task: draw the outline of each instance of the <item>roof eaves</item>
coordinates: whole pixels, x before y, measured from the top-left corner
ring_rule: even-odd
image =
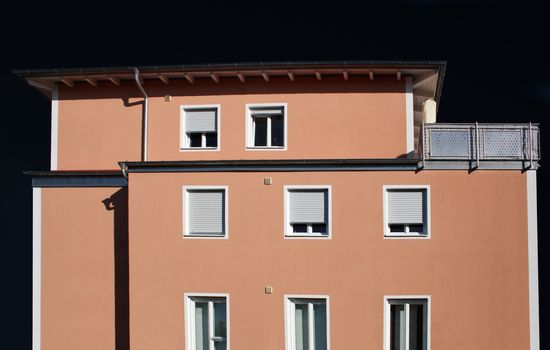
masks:
[[[377,61],[371,60],[349,60],[347,61],[288,61],[266,62],[219,63],[198,64],[180,65],[148,66],[136,66],[140,71],[144,73],[164,72],[178,70],[192,71],[207,70],[211,70],[215,71],[222,70],[257,69],[293,69],[332,68],[373,67],[391,67],[406,66],[412,68],[437,68],[444,70],[447,61],[399,61],[381,60]],[[125,73],[132,73],[133,66],[119,66],[117,67],[88,67],[66,68],[36,69],[13,69],[12,73],[24,78],[53,77],[65,76],[79,74],[93,75]]]

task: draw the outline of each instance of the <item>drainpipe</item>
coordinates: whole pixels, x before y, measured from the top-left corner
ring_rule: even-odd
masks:
[[[135,67],[133,68],[134,74],[134,79],[138,87],[144,96],[144,107],[143,138],[142,142],[143,150],[142,161],[147,161],[147,152],[148,146],[147,148],[148,132],[148,96],[143,87],[140,81],[139,70]]]
[[[124,178],[128,179],[128,168],[125,162],[119,162],[119,165],[121,169],[122,174],[124,177]]]

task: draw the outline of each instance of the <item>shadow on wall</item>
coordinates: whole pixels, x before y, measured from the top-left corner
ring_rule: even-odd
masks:
[[[141,105],[142,112],[141,125],[141,139],[142,141],[145,137],[145,101],[143,100],[134,102],[130,102],[128,97],[123,97],[122,100],[124,106],[127,107],[131,107],[139,105]],[[141,160],[145,159],[145,151],[144,146],[145,146],[143,142],[141,142]]]
[[[197,96],[279,94],[310,93],[403,93],[405,88],[404,79],[398,81],[395,76],[380,76],[371,81],[368,75],[362,76],[353,76],[347,81],[343,79],[341,75],[333,76],[323,76],[322,81],[317,81],[316,77],[304,76],[296,76],[296,80],[292,83],[287,77],[273,76],[268,83],[261,77],[247,77],[244,84],[237,78],[228,78],[222,77],[219,84],[210,79],[197,79],[192,85],[184,78],[172,79],[169,85],[164,84],[160,79],[146,79],[144,87],[150,97],[161,97],[165,95],[182,96]],[[99,81],[96,88],[85,82],[76,82],[73,88],[61,84],[59,100],[97,99],[126,97],[127,98],[141,98],[142,96],[134,81],[124,80],[117,86],[108,81]]]
[[[129,272],[128,249],[128,192],[127,188],[122,188],[116,192],[110,197],[103,200],[102,202],[107,210],[114,211],[114,254],[115,298],[115,350],[129,350]]]

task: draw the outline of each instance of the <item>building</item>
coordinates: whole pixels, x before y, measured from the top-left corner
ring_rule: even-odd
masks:
[[[34,350],[95,349],[137,350],[154,349],[288,349],[380,349],[384,350],[467,349],[538,349],[538,292],[536,202],[536,171],[540,157],[539,132],[537,124],[437,124],[436,111],[443,84],[445,62],[369,62],[275,63],[14,71],[52,99],[51,170],[33,173],[33,342]]]

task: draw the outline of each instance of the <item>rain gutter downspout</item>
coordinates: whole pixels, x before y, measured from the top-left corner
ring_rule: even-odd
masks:
[[[143,87],[140,81],[139,70],[135,67],[133,68],[134,74],[134,79],[137,85],[141,92],[144,96],[144,110],[143,133],[142,148],[143,152],[142,157],[142,161],[147,161],[147,157],[148,143],[147,144],[148,136],[148,96]]]

